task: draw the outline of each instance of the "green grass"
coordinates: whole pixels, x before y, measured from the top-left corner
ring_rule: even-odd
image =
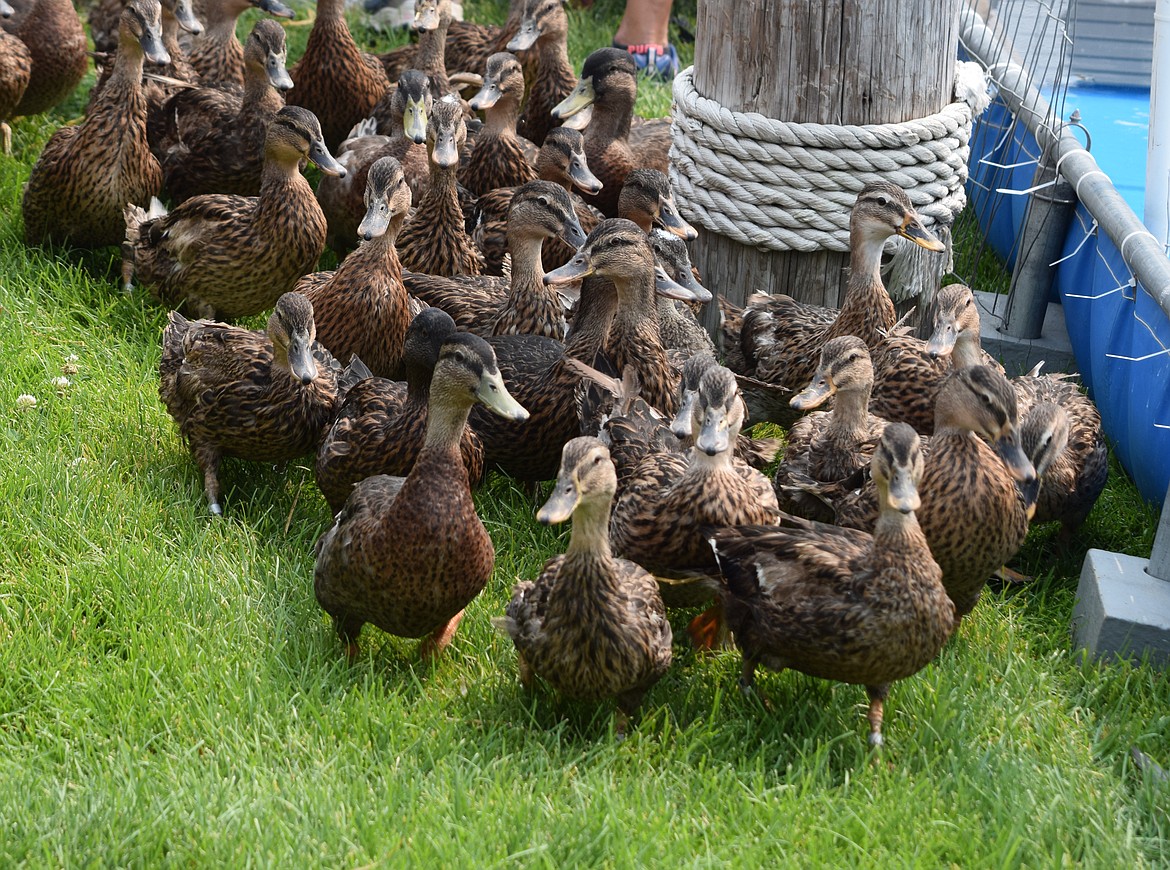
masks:
[[[1099,505],[1067,549],[1049,527],[1035,530],[1015,566],[1037,577],[1026,589],[990,592],[934,665],[894,687],[887,710],[885,751],[875,764],[864,745],[864,691],[791,674],[760,676],[761,703],[736,692],[737,654],[700,657],[677,644],[675,666],[650,695],[630,738],[613,738],[610,708],[566,703],[542,689],[527,697],[518,686],[511,644],[489,627],[518,577],[530,576],[565,543],[565,532],[538,526],[532,501],[507,479],[494,478],[476,499],[498,549],[495,577],[468,612],[449,654],[433,668],[418,663],[412,643],[366,630],[361,660],[350,666],[311,591],[313,543],[331,521],[305,459],[286,469],[227,462],[225,519],[208,518],[198,474],[157,397],[158,338],[165,315],[143,297],[118,292],[116,252],[29,251],[20,241],[19,188],[52,126],[78,114],[80,96],[50,117],[17,123],[15,158],[0,160],[0,782],[0,864],[215,865],[427,865],[751,866],[765,864],[854,866],[1166,866],[1170,789],[1128,760],[1133,745],[1166,764],[1170,751],[1170,687],[1152,667],[1090,664],[1069,650],[1068,623],[1080,562],[1087,546],[1147,555],[1156,518],[1117,469]],[[50,384],[72,354],[79,369],[61,393]],[[618,12],[601,7],[611,17],[593,33],[607,40]],[[17,396],[35,394],[36,408],[17,410]],[[581,29],[592,13],[573,12]]]

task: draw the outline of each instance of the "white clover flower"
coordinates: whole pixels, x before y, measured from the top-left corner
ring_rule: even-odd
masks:
[[[70,386],[70,382],[68,378],[63,376],[60,376],[55,378],[51,379],[50,384],[59,392],[63,392]]]
[[[16,406],[18,410],[25,410],[33,408],[37,405],[37,399],[35,396],[28,394],[20,394],[16,400]]]
[[[79,371],[79,366],[73,362],[65,362],[61,368],[64,375],[76,375]]]

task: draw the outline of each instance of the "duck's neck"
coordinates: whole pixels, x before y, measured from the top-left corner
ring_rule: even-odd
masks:
[[[344,0],[317,0],[316,7],[316,19],[314,26],[319,22],[325,21],[332,22],[343,21],[344,4]]]
[[[127,34],[123,33],[116,53],[113,71],[106,88],[116,88],[116,93],[120,94],[119,101],[123,103],[128,99],[133,100],[135,94],[141,95],[141,83],[145,57],[139,43]]]
[[[925,552],[929,552],[927,541],[914,513],[904,514],[895,509],[888,508],[880,511],[874,529],[873,536],[875,544],[871,558],[872,566],[879,569],[892,564],[901,564],[910,559],[917,567]],[[884,493],[879,493],[879,499],[884,498]]]
[[[623,333],[635,332],[644,329],[652,329],[657,333],[658,323],[657,307],[654,300],[655,294],[653,272],[648,275],[633,274],[615,280],[619,303],[615,317],[614,328]]]
[[[430,185],[417,211],[419,217],[431,225],[447,221],[458,221],[461,225],[463,220],[457,185],[457,165],[450,167],[440,167],[431,160],[429,169]]]
[[[275,213],[283,222],[287,212],[287,197],[290,192],[299,188],[307,189],[309,197],[313,196],[312,189],[301,174],[299,167],[299,160],[287,160],[275,157],[266,157],[261,174],[261,182],[257,212],[257,216]]]
[[[616,140],[625,140],[629,137],[633,113],[633,101],[619,100],[603,106],[594,103],[593,115],[585,132],[586,139],[599,143],[606,143]]]
[[[982,361],[981,343],[978,333],[971,330],[965,330],[958,335],[951,354],[953,368],[958,369],[979,365]]]
[[[542,248],[544,237],[529,230],[509,226],[507,230],[508,249],[512,259],[512,287],[514,292],[518,285],[523,285],[527,289],[534,287],[543,287],[543,275]]]
[[[872,390],[870,386],[861,387],[837,392],[831,420],[831,428],[836,437],[852,443],[863,438],[867,430],[869,401]]]
[[[592,275],[583,281],[576,315],[564,355],[592,364],[597,353],[601,350],[609,336],[618,307],[618,297],[612,282]]]
[[[244,90],[241,103],[241,119],[255,112],[263,112],[267,114],[276,114],[284,105],[284,99],[278,90],[272,86],[266,71],[255,69],[249,65],[245,65]]]
[[[437,396],[432,392],[424,444],[424,450],[457,450],[469,415],[470,406],[459,401],[436,401]]]
[[[845,297],[838,316],[838,323],[852,331],[839,333],[856,335],[872,348],[880,339],[882,334],[892,328],[896,319],[895,309],[883,283],[880,270],[884,239],[863,235],[857,228],[851,234],[850,272]]]
[[[565,556],[593,559],[609,559],[612,555],[608,531],[611,499],[593,501],[585,499],[580,502],[573,513],[570,541]]]
[[[736,475],[732,463],[732,452],[729,448],[714,455],[710,455],[696,447],[692,447],[690,451],[690,463],[688,469],[688,474],[707,476],[725,473]]]
[[[516,138],[517,123],[520,113],[520,101],[516,96],[502,96],[498,102],[485,113],[485,123],[480,135],[485,135],[493,137]]]
[[[161,29],[162,44],[170,56],[172,66],[182,65],[184,56],[178,37],[179,29],[179,22],[177,17],[165,4],[162,8]]]
[[[445,57],[445,43],[450,20],[449,15],[441,15],[436,29],[420,35],[415,55],[415,68],[429,76],[438,75],[446,76]],[[442,94],[434,94],[436,99],[441,98]]]

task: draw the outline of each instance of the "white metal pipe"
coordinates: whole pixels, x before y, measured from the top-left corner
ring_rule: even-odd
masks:
[[[1168,238],[1168,224],[1170,220],[1170,0],[1157,0],[1154,19],[1153,58],[1151,76],[1150,111],[1144,216],[1144,225],[1165,248]]]

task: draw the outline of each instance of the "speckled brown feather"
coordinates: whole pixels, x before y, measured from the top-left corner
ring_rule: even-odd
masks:
[[[168,304],[186,303],[197,310],[211,308],[229,318],[262,312],[316,265],[325,244],[326,222],[310,186],[298,170],[298,161],[308,155],[309,140],[304,138],[301,152],[274,149],[280,136],[289,135],[276,120],[270,125],[260,196],[203,195],[189,199],[161,218],[142,222],[143,215],[128,217],[127,239],[131,247],[135,272],[152,293]],[[317,133],[297,121],[297,128],[307,135]],[[277,119],[294,110],[284,109]]]
[[[339,400],[339,364],[319,345],[311,345],[317,364],[317,378],[305,385],[291,373],[286,362],[276,361],[270,336],[212,321],[190,321],[173,311],[163,332],[159,394],[206,477],[214,481],[221,456],[232,456],[255,461],[284,461],[312,453]],[[218,483],[207,483],[210,502],[218,503]]]
[[[319,119],[327,146],[333,151],[346,138],[354,125],[369,115],[391,83],[377,59],[360,51],[351,34],[343,14],[345,0],[318,0],[316,17],[303,54],[290,73],[295,85],[287,97],[289,104],[302,106],[313,112]]]
[[[406,270],[449,277],[456,275],[478,275],[482,273],[482,258],[467,233],[456,181],[457,165],[446,167],[438,166],[432,158],[430,187],[409,218],[399,238],[398,249],[402,264]],[[428,148],[432,148],[435,136],[451,131],[459,148],[463,145],[466,129],[459,104],[453,100],[438,100],[434,104],[428,123]]]
[[[71,94],[81,81],[88,69],[87,45],[85,32],[78,14],[69,0],[37,0],[18,26],[9,32],[21,40],[27,49],[31,66],[29,81],[12,115],[19,116],[39,114],[59,104]]]
[[[173,202],[177,203],[199,194],[259,195],[264,161],[264,144],[270,122],[284,105],[284,97],[271,83],[265,65],[269,51],[281,56],[285,53],[284,28],[270,19],[261,19],[256,23],[245,50],[245,81],[242,93],[220,88],[203,88],[180,91],[167,102],[164,112],[166,126],[155,146],[163,165],[164,184]]]
[[[17,37],[0,30],[0,124],[7,131],[7,121],[13,117],[17,106],[21,100],[30,80],[32,65],[32,56],[25,44]]]
[[[594,438],[581,438],[567,443],[558,486],[572,473],[582,491],[574,516],[573,538],[567,553],[548,559],[536,580],[517,583],[502,624],[513,639],[524,668],[532,669],[565,696],[594,701],[616,696],[622,712],[632,715],[647,690],[665,673],[671,661],[671,630],[654,577],[633,562],[613,557],[606,536],[605,523],[613,493],[613,479],[603,480],[607,469],[592,464],[592,456],[604,456],[605,448]],[[569,467],[576,462],[590,463],[586,466]]]
[[[150,151],[146,134],[146,102],[141,83],[143,53],[130,29],[130,15],[139,27],[144,15],[157,40],[160,12],[158,2],[143,1],[122,14],[122,44],[116,62],[117,70],[87,118],[80,125],[60,129],[45,146],[31,172],[22,201],[27,245],[66,240],[79,247],[97,247],[120,244],[126,231],[122,213],[127,204],[146,205],[160,190],[163,176],[158,162]]]

